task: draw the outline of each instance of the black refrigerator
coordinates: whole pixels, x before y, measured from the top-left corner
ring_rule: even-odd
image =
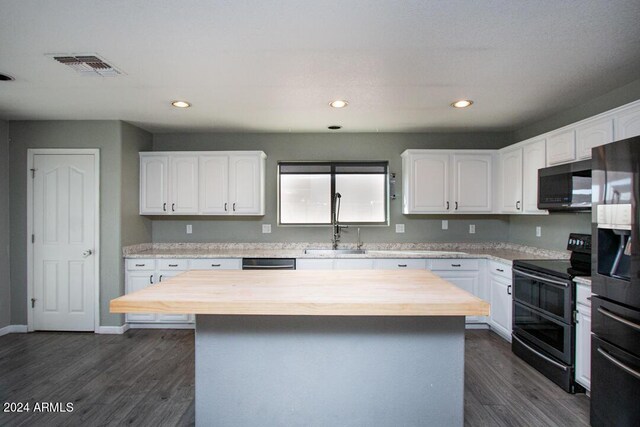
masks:
[[[592,244],[592,316],[591,379],[591,426],[640,426],[640,212],[638,208],[640,185],[640,136],[594,148],[592,166]]]

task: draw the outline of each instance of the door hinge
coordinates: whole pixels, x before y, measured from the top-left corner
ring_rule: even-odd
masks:
[[[33,233],[31,236],[31,242],[32,244],[35,243],[35,236]]]
[[[37,169],[34,168],[30,169],[32,174],[32,178],[35,178],[35,174],[36,170]]]
[[[32,308],[35,308],[35,304],[36,300],[35,298],[31,298],[31,302]]]

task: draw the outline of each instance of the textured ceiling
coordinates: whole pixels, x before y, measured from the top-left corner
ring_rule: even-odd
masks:
[[[597,96],[637,79],[640,68],[640,0],[536,0],[358,1],[306,0],[284,1],[98,1],[94,0],[18,1],[0,0],[0,72],[15,76],[15,82],[0,82],[0,119],[122,119],[154,132],[195,131],[308,132],[326,131],[327,125],[340,124],[346,132],[469,130],[513,130]],[[115,78],[85,77],[54,61],[47,53],[97,53],[127,74]],[[476,103],[467,110],[453,110],[448,104],[460,98],[472,98]],[[337,97],[349,100],[348,108],[333,110],[326,104]],[[187,99],[194,107],[181,111],[169,105],[173,99]]]

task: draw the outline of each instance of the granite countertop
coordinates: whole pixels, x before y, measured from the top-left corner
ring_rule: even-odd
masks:
[[[174,258],[300,258],[310,259],[337,258],[363,259],[374,258],[483,258],[509,263],[517,259],[566,259],[570,254],[566,251],[553,251],[528,246],[499,242],[480,243],[373,243],[362,246],[368,252],[364,254],[304,254],[306,248],[329,249],[330,245],[323,243],[165,243],[143,244],[123,247],[123,257],[134,259],[149,258],[153,259]],[[340,246],[341,249],[355,249],[354,245],[345,244]]]

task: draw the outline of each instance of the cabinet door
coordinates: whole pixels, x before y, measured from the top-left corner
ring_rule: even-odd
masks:
[[[333,259],[296,259],[296,269],[301,270],[332,270],[334,266],[333,263]]]
[[[449,179],[450,172],[449,168],[450,158],[449,154],[430,154],[408,154],[404,162],[407,168],[403,168],[403,174],[407,175],[403,178],[405,198],[403,205],[403,213],[407,214],[441,212],[451,212],[454,207],[450,205],[449,190]]]
[[[127,272],[126,277],[126,292],[129,293],[143,289],[153,284],[155,280],[154,273],[153,271],[137,271],[133,272]],[[125,315],[127,322],[136,323],[144,322],[145,323],[155,322],[157,318],[157,314],[147,313],[129,313]]]
[[[258,155],[231,155],[229,158],[229,196],[231,204],[230,211],[231,215],[264,215],[264,175],[263,158]]]
[[[576,326],[576,361],[575,380],[586,388],[590,390],[591,364],[591,312],[590,308],[580,304],[577,305]]]
[[[612,142],[614,137],[613,130],[613,118],[607,118],[592,122],[591,122],[581,126],[576,129],[576,139],[577,155],[578,159],[587,159],[591,158],[591,148],[603,145]]]
[[[521,212],[522,206],[522,178],[523,174],[522,161],[522,148],[501,152],[501,172],[502,176],[501,183],[501,211],[506,212],[517,213]]]
[[[334,259],[334,269],[339,270],[366,270],[373,269],[373,259]]]
[[[547,211],[537,209],[538,193],[538,169],[546,167],[546,141],[543,139],[531,143],[523,147],[522,151],[523,153],[522,185],[523,191],[522,195],[523,203],[523,211],[526,213],[542,213]]]
[[[512,307],[511,284],[511,280],[493,274],[489,274],[490,301],[491,307],[490,322],[492,329],[504,338],[511,342],[512,320]]]
[[[547,164],[551,165],[568,162],[572,161],[576,159],[575,131],[572,129],[559,132],[549,136],[547,140]]]
[[[160,313],[157,316],[157,321],[164,323],[189,323],[191,317],[187,314]],[[184,271],[168,270],[157,271],[156,277],[158,278],[158,283],[161,283],[162,281],[175,276],[183,272]]]
[[[615,119],[615,140],[620,140],[640,135],[640,105],[635,105],[637,106],[618,112]]]
[[[171,203],[168,209],[171,214],[198,214],[198,156],[172,155],[170,158],[170,176],[171,188],[170,195]]]
[[[228,193],[229,187],[229,157],[226,155],[201,155],[199,161],[199,190],[200,194],[199,201],[199,213],[207,215],[227,215],[230,211],[229,197]]]
[[[453,210],[460,212],[489,212],[492,208],[492,156],[485,154],[461,154],[453,156],[454,184],[454,195],[453,199],[454,203]]]
[[[150,156],[140,155],[140,214],[168,214],[168,168],[169,160],[168,156]]]
[[[448,281],[460,288],[476,296],[480,297],[479,292],[479,272],[439,271],[434,271],[435,274]],[[480,323],[485,322],[485,318],[482,316],[466,316],[466,323]]]

